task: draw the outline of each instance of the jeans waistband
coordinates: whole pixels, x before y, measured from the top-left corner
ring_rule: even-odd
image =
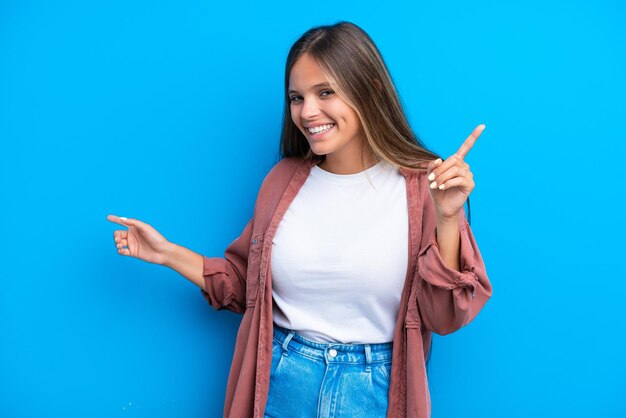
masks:
[[[295,332],[273,324],[274,333],[273,331],[274,338],[281,346],[283,351],[283,355],[288,355],[289,350],[295,351],[310,358],[322,360],[329,362],[349,364],[360,364],[387,363],[391,362],[393,351],[393,343],[359,344],[329,343],[321,343],[310,340]]]

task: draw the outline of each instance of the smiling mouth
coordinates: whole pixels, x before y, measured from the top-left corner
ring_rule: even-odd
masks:
[[[305,128],[310,134],[315,135],[319,135],[324,133],[328,131],[333,128],[336,124],[334,123],[330,123],[332,124],[327,124],[314,127],[309,127]]]

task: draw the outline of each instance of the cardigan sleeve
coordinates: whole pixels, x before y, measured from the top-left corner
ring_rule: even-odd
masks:
[[[492,288],[486,273],[485,266],[472,232],[462,209],[459,214],[460,254],[460,271],[453,270],[446,266],[441,256],[436,237],[436,221],[434,215],[434,205],[431,198],[427,195],[424,210],[422,244],[418,256],[418,269],[420,277],[417,295],[417,300],[421,318],[425,327],[435,333],[443,335],[451,333],[471,322],[492,295]]]
[[[223,257],[210,257],[203,256],[203,274],[205,282],[205,289],[202,289],[202,293],[210,305],[219,310],[226,309],[238,313],[244,313],[246,306],[246,280],[249,250],[253,226],[253,219],[251,219],[240,236],[233,241],[226,249]]]

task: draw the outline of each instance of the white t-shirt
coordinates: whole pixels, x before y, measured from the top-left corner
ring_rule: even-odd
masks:
[[[315,166],[283,217],[272,242],[271,264],[273,283],[273,321],[282,327],[294,330],[307,338],[320,342],[363,343],[392,342],[402,289],[406,278],[408,262],[408,214],[405,177],[392,164],[382,161],[361,173],[347,175],[336,175]]]

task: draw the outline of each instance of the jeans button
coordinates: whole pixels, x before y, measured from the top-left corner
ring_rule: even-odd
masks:
[[[330,349],[328,353],[330,357],[336,357],[338,353],[336,349]]]

